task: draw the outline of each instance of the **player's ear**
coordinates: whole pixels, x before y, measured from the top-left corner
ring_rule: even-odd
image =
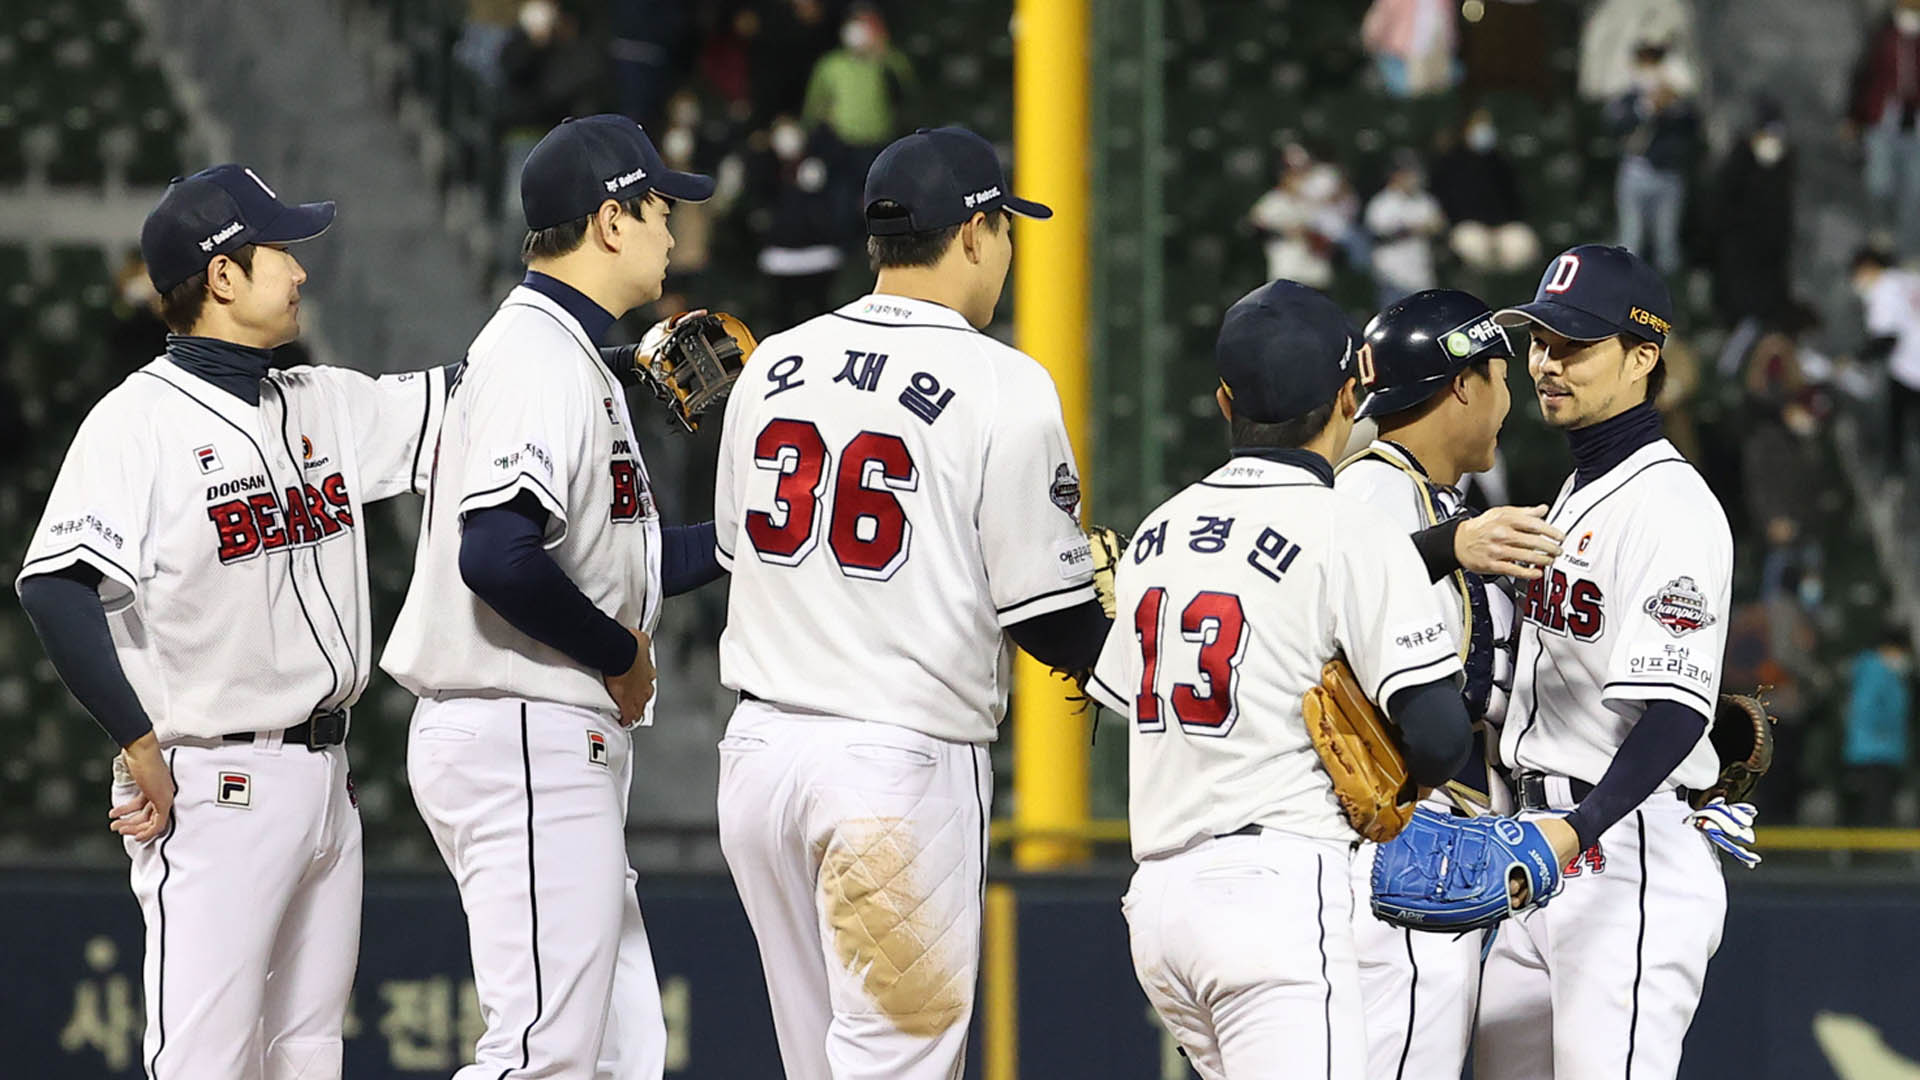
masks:
[[[1359,405],[1357,390],[1357,381],[1350,376],[1343,384],[1337,396],[1337,406],[1343,418],[1351,420],[1356,416]]]
[[[1233,416],[1231,404],[1231,396],[1224,383],[1216,388],[1215,396],[1218,407],[1224,419],[1231,423]]]
[[[1627,355],[1627,373],[1629,381],[1637,381],[1648,377],[1661,358],[1660,346],[1650,341],[1629,339],[1631,343]]]
[[[621,248],[618,220],[623,212],[621,204],[611,199],[602,202],[594,215],[592,226],[599,242],[609,251],[618,252]]]
[[[229,302],[235,299],[239,287],[235,279],[239,276],[237,264],[224,253],[213,257],[206,270],[207,289],[216,301]]]

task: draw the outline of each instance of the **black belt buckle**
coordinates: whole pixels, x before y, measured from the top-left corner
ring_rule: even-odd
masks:
[[[348,719],[345,710],[333,710],[314,714],[301,727],[306,728],[304,744],[311,752],[343,743],[345,739]]]

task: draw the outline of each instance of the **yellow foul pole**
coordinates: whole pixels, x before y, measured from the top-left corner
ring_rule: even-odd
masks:
[[[1089,474],[1089,389],[1087,346],[1089,335],[1089,0],[1014,0],[1014,191],[1052,206],[1054,218],[1034,223],[1016,219],[1014,270],[1017,346],[1047,367],[1058,389],[1083,486]],[[1069,831],[1083,827],[1089,816],[1088,722],[1067,700],[1068,686],[1023,652],[1017,658],[1013,703],[1014,819],[1022,829]],[[1047,868],[1085,858],[1086,844],[1056,837],[1024,839],[1015,846],[1015,864],[1023,868]]]

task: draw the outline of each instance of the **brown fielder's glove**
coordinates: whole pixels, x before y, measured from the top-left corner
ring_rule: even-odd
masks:
[[[1753,696],[1724,693],[1720,694],[1709,737],[1722,766],[1716,782],[1705,790],[1693,793],[1692,804],[1697,811],[1717,797],[1731,803],[1749,802],[1759,780],[1770,768],[1774,756],[1773,723],[1756,691]]]
[[[1109,619],[1116,617],[1117,604],[1114,582],[1114,574],[1120,558],[1128,546],[1129,538],[1112,528],[1096,525],[1084,526],[1088,539],[1096,598]],[[1071,670],[1064,668],[1053,668],[1053,673],[1073,684],[1077,691],[1070,699],[1081,703],[1082,710],[1092,702],[1085,689],[1092,675],[1091,669]]]
[[[1423,792],[1412,784],[1402,751],[1374,703],[1364,695],[1353,672],[1344,660],[1336,658],[1323,666],[1321,684],[1310,689],[1303,699],[1303,712],[1308,734],[1332,781],[1334,793],[1354,829],[1371,842],[1385,843],[1407,825]]]
[[[667,408],[668,412],[687,432],[697,430],[704,413],[726,397],[757,343],[753,335],[740,320],[729,314],[703,312],[656,324],[637,346],[624,346],[601,349],[602,356],[624,384],[646,386]]]

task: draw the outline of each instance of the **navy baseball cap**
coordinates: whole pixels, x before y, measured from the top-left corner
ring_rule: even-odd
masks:
[[[1051,218],[1053,211],[1047,205],[1013,196],[993,145],[981,136],[960,126],[920,129],[889,144],[875,159],[866,178],[864,193],[867,233],[878,236],[931,231],[965,223],[975,212],[1009,211],[1033,219]],[[899,210],[876,215],[875,204],[883,201],[895,204]]]
[[[569,118],[552,129],[532,150],[521,171],[521,201],[528,230],[536,231],[590,216],[607,200],[626,201],[654,191],[676,200],[701,203],[713,195],[716,183],[712,177],[668,169],[643,128],[631,118],[616,114],[600,114],[582,118]]]
[[[1277,423],[1295,419],[1327,404],[1354,373],[1357,335],[1343,310],[1321,292],[1293,281],[1277,280],[1254,289],[1229,308],[1223,319],[1215,350],[1216,370],[1237,415],[1258,423]]]
[[[1623,332],[1664,345],[1674,315],[1670,292],[1658,273],[1645,261],[1625,247],[1583,243],[1557,256],[1543,275],[1533,303],[1501,310],[1495,317],[1501,325],[1512,327],[1535,323],[1575,341],[1597,341]]]
[[[326,231],[335,218],[336,204],[331,201],[286,205],[253,169],[229,162],[172,181],[160,201],[145,219],[140,236],[141,253],[154,288],[163,295],[206,269],[214,255],[228,254],[248,244],[287,244],[311,239]]]

